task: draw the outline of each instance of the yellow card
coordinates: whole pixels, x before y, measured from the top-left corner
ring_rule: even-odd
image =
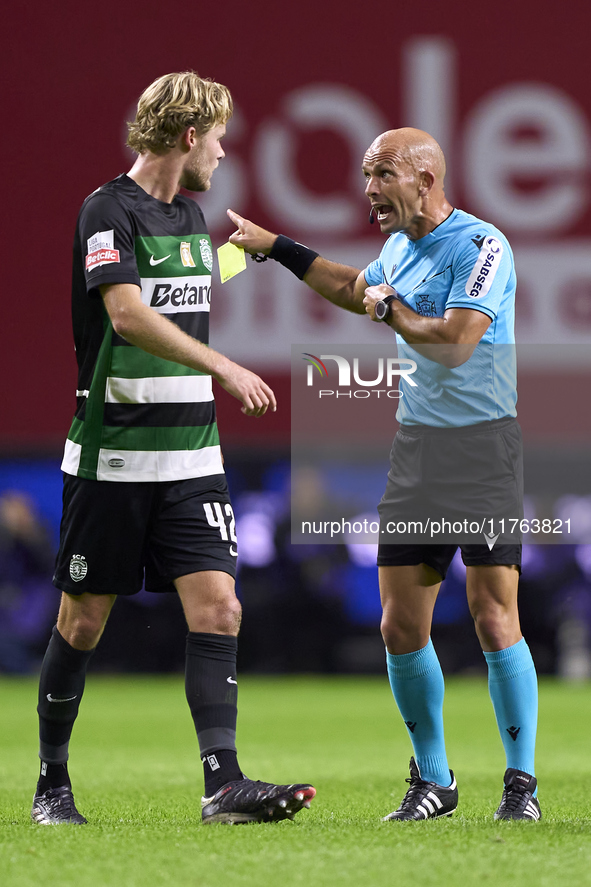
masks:
[[[243,249],[229,242],[227,242],[217,249],[220,276],[222,285],[234,276],[246,269],[246,262],[245,253]]]

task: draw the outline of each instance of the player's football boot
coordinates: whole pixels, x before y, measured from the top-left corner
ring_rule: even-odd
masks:
[[[71,788],[66,785],[55,788],[48,789],[44,794],[34,796],[31,817],[37,823],[45,825],[60,824],[86,824],[87,820],[80,814],[76,808]]]
[[[526,772],[515,769],[509,768],[504,773],[504,788],[500,804],[494,815],[494,820],[525,820],[536,821],[542,818],[539,802],[533,794],[537,785],[537,779]]]
[[[411,785],[398,809],[382,819],[383,821],[398,820],[408,821],[413,820],[420,820],[445,816],[451,816],[458,806],[458,791],[454,774],[450,770],[451,784],[447,788],[436,783],[423,780],[414,758],[410,758],[410,777],[405,781]]]
[[[204,823],[224,823],[231,824],[255,822],[272,822],[294,818],[295,814],[304,807],[310,807],[310,803],[316,793],[315,788],[308,784],[277,785],[264,782],[251,780],[246,778],[232,781],[223,786],[211,797],[202,799],[202,819]]]

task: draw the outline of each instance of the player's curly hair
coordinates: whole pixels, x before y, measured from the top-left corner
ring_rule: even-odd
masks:
[[[139,100],[135,121],[127,123],[129,131],[127,145],[139,154],[149,151],[160,153],[174,146],[179,135],[190,126],[194,126],[199,134],[203,135],[217,125],[227,122],[233,111],[232,99],[227,87],[208,79],[202,79],[195,71],[164,75],[156,80],[144,91]]]

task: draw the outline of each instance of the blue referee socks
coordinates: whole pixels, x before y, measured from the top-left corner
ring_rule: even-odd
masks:
[[[537,724],[538,698],[537,677],[532,657],[526,641],[522,638],[518,643],[498,652],[483,652],[488,665],[489,691],[506,756],[507,766],[535,776],[534,759]]]
[[[395,700],[407,727],[414,751],[414,755],[423,780],[433,782],[446,787],[452,783],[445,748],[443,722],[444,678],[436,652],[430,639],[427,645],[418,651],[399,655],[387,653],[387,666],[390,683]]]

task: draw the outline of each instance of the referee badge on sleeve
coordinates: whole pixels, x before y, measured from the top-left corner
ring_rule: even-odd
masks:
[[[465,290],[466,294],[472,298],[479,298],[485,296],[490,289],[500,263],[503,253],[503,243],[492,235],[485,238],[471,273],[466,283]]]

